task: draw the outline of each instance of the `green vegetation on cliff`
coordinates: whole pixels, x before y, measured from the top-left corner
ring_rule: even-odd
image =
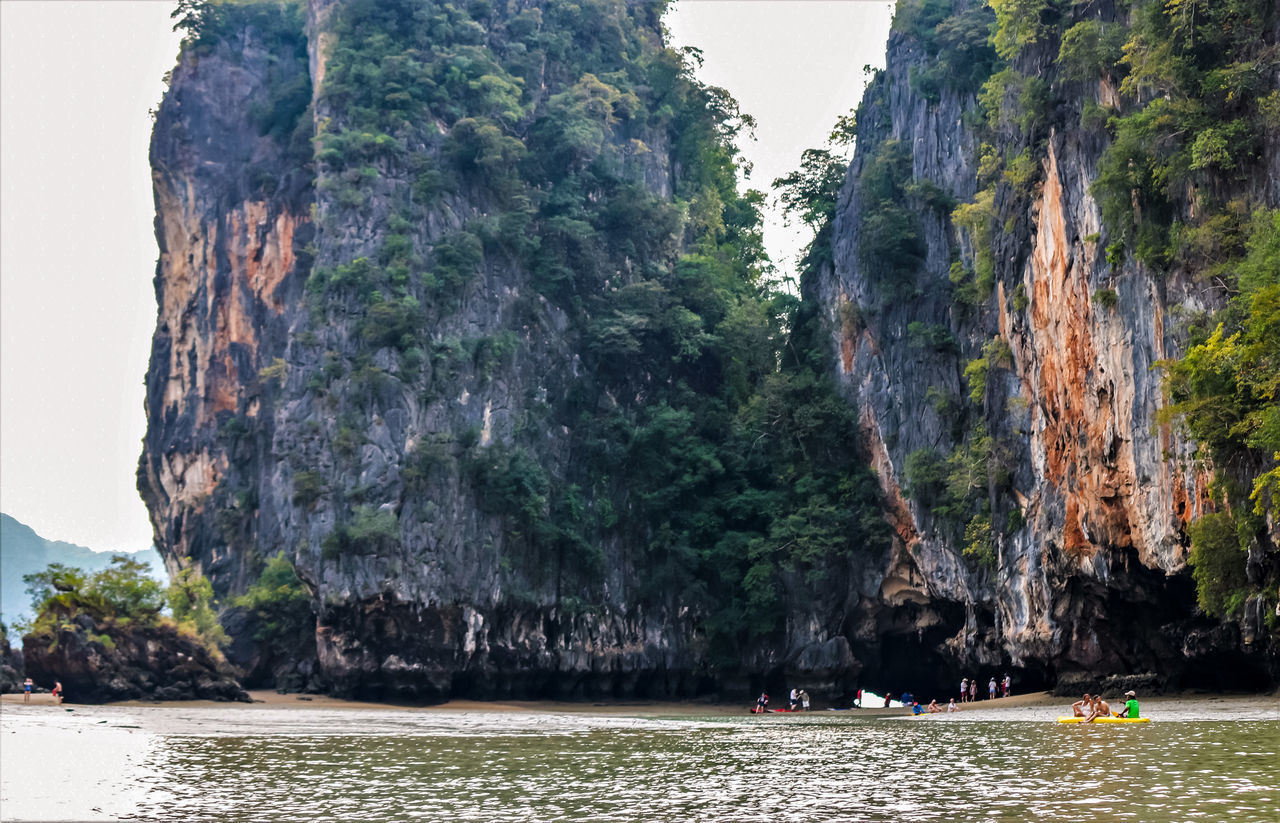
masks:
[[[116,554],[106,568],[90,572],[55,561],[42,571],[23,575],[35,614],[34,620],[16,626],[26,638],[48,646],[56,646],[60,631],[76,631],[79,618],[88,618],[96,633],[88,637],[111,650],[124,633],[166,625],[200,641],[216,656],[218,646],[228,641],[214,612],[212,588],[208,582],[194,569],[183,569],[174,583],[167,587],[150,575],[149,565],[129,556]],[[163,614],[168,607],[172,616]]]
[[[935,0],[899,0],[893,27],[919,42],[931,59],[927,68],[911,70],[911,87],[933,105],[943,89],[977,93],[979,117],[967,119],[980,140],[976,197],[953,210],[951,223],[967,242],[951,271],[956,303],[986,305],[997,277],[994,251],[1002,233],[1014,231],[1036,193],[1051,127],[1100,132],[1103,143],[1091,190],[1099,205],[1105,233],[1106,258],[1118,273],[1128,257],[1159,278],[1175,274],[1197,283],[1221,311],[1193,314],[1183,357],[1164,363],[1172,403],[1163,418],[1183,420],[1216,478],[1213,493],[1218,509],[1190,527],[1191,561],[1203,610],[1214,615],[1238,615],[1251,596],[1268,599],[1258,612],[1272,614],[1280,567],[1274,524],[1280,479],[1280,420],[1277,416],[1277,285],[1279,228],[1263,150],[1280,126],[1280,91],[1275,86],[1277,5],[1246,0],[1129,0],[1108,8],[1062,0],[990,0],[984,4]],[[945,518],[958,506],[952,467],[967,465],[960,449],[947,458],[927,449],[912,455],[905,468],[911,493]],[[965,369],[973,405],[983,406],[988,372],[997,363],[986,351]],[[1093,291],[1095,311],[1115,310],[1121,294],[1109,284]],[[897,243],[912,243],[915,230],[906,222],[892,233]],[[894,145],[888,140],[867,164],[874,168]],[[980,45],[976,33],[982,20],[990,21],[990,36]],[[975,519],[966,528],[966,544],[971,534],[991,527]],[[872,205],[892,216],[894,203],[883,198]],[[1014,310],[1026,310],[1027,296],[1014,293]],[[973,71],[957,71],[961,54]],[[899,189],[906,191],[910,175],[900,175]]]
[[[258,578],[243,595],[235,599],[231,605],[248,610],[256,620],[254,638],[265,645],[270,652],[285,659],[298,650],[314,644],[315,619],[312,609],[309,595],[299,580],[291,563],[280,553],[269,560]]]
[[[1280,574],[1274,528],[1268,533],[1267,518],[1278,514],[1274,492],[1280,471],[1279,336],[1280,212],[1265,210],[1265,187],[1254,183],[1268,174],[1262,155],[1263,141],[1280,126],[1280,90],[1276,90],[1276,4],[1231,0],[1224,2],[1134,3],[1124,41],[1121,25],[1064,39],[1060,58],[1101,69],[1120,81],[1121,104],[1107,124],[1113,139],[1103,155],[1094,187],[1112,241],[1111,258],[1127,247],[1153,270],[1184,270],[1227,305],[1213,317],[1191,326],[1189,346],[1181,359],[1166,364],[1172,416],[1182,418],[1215,472],[1215,495],[1229,513],[1205,516],[1190,529],[1192,564],[1202,607],[1211,614],[1237,615],[1249,596],[1275,592]]]
[[[304,392],[336,422],[322,461],[295,460],[289,497],[301,517],[320,509],[335,513],[318,553],[323,564],[404,553],[421,523],[406,522],[395,502],[345,480],[361,461],[368,421],[407,395],[425,407],[507,378],[539,336],[563,337],[576,363],[558,396],[529,399],[513,435],[490,443],[476,426],[415,437],[399,466],[404,488],[425,520],[441,487],[463,485],[482,513],[504,524],[503,596],[534,605],[556,602],[568,612],[634,604],[690,609],[706,628],[706,645],[733,658],[744,639],[780,635],[788,611],[825,595],[858,553],[882,551],[888,536],[873,477],[854,447],[855,420],[833,391],[814,312],[767,281],[760,229],[761,193],[739,191],[737,139],[752,124],[725,91],[700,85],[692,76],[691,56],[662,47],[660,19],[666,4],[597,0],[566,2],[351,0],[332,6],[315,109],[316,237],[306,290],[313,331],[294,342],[323,367],[303,376]],[[497,279],[522,289],[506,328],[467,338],[440,333],[480,287]],[[259,612],[264,625],[293,624],[301,590],[264,582],[284,575],[282,560],[272,560],[240,605]],[[250,4],[188,2],[183,5],[191,49],[216,40]],[[281,397],[297,381],[295,364],[280,362],[259,373],[264,392]],[[296,99],[284,89],[264,125],[297,117]],[[565,431],[568,460],[546,454],[548,431]],[[604,583],[618,563],[634,569],[619,592]]]
[[[1191,527],[1193,571],[1202,607],[1213,614],[1237,614],[1251,594],[1274,591],[1280,579],[1278,564],[1266,558],[1280,511],[1280,249],[1280,213],[1279,209],[1256,213],[1248,231],[1244,259],[1218,269],[1233,285],[1234,296],[1205,326],[1193,327],[1191,345],[1182,359],[1166,363],[1167,382],[1173,401],[1168,413],[1183,419],[1216,472],[1215,498],[1226,510],[1204,516]]]

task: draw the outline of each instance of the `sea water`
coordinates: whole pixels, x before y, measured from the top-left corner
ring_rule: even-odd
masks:
[[[1143,703],[1152,724],[1073,727],[1053,722],[1060,708],[1041,707],[914,717],[859,717],[857,711],[762,716],[650,717],[581,714],[328,709],[223,708],[7,707],[0,713],[0,819],[272,821],[335,819],[359,821],[949,821],[1218,821],[1276,823],[1280,806],[1280,716],[1273,700]]]

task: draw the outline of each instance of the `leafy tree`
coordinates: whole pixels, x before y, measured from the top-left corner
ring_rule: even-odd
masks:
[[[1057,60],[1063,80],[1081,82],[1095,81],[1099,77],[1113,70],[1122,58],[1125,33],[1123,25],[1091,19],[1080,21],[1063,33]]]
[[[807,149],[802,154],[800,169],[773,181],[773,188],[780,190],[778,198],[786,215],[798,215],[805,225],[816,232],[822,225],[833,219],[838,195],[846,175],[848,163],[830,149]]]
[[[1224,512],[1205,514],[1189,527],[1192,548],[1188,559],[1196,585],[1198,603],[1206,612],[1215,616],[1225,616],[1237,613],[1243,604],[1244,594],[1248,589],[1244,563],[1245,557],[1240,545],[1235,522],[1231,514]]]
[[[286,656],[298,647],[314,642],[315,619],[308,592],[297,576],[293,566],[281,552],[270,559],[256,581],[239,597],[232,601],[232,605],[249,610],[256,617],[255,639],[265,643],[274,653]]]
[[[214,596],[211,583],[197,568],[189,566],[180,569],[167,590],[168,603],[179,626],[189,628],[209,646],[225,645],[230,640],[218,620],[218,614],[214,607]]]
[[[99,624],[124,627],[129,626],[147,627],[156,625],[162,620],[161,613],[166,604],[165,587],[148,575],[148,565],[125,555],[115,555],[107,568],[92,574],[58,563],[52,563],[44,571],[23,575],[36,617],[25,633],[39,635],[52,635],[65,626],[70,626],[77,615],[86,615]]]

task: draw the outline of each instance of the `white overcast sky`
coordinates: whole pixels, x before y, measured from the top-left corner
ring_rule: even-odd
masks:
[[[134,484],[144,427],[143,382],[156,314],[152,281],[157,254],[147,153],[153,110],[163,93],[162,77],[175,63],[179,37],[172,32],[168,0],[69,2],[65,0],[0,0],[0,508],[47,537],[104,550],[139,550],[151,545],[151,529]],[[698,46],[705,56],[699,79],[728,89],[757,121],[756,142],[742,146],[754,169],[749,185],[767,191],[770,182],[797,167],[802,150],[822,145],[836,117],[857,105],[865,80],[863,65],[882,67],[892,5],[888,0],[679,0],[665,20],[675,46]],[[766,226],[766,244],[781,273],[787,273],[806,238],[773,215]]]

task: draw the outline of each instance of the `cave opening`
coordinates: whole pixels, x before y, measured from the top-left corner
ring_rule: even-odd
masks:
[[[866,663],[859,687],[883,695],[891,695],[897,700],[905,691],[924,703],[934,698],[942,702],[958,693],[960,667],[945,644],[965,626],[965,607],[957,602],[938,601],[927,604],[909,602],[890,608],[880,619],[879,643],[862,658]]]

